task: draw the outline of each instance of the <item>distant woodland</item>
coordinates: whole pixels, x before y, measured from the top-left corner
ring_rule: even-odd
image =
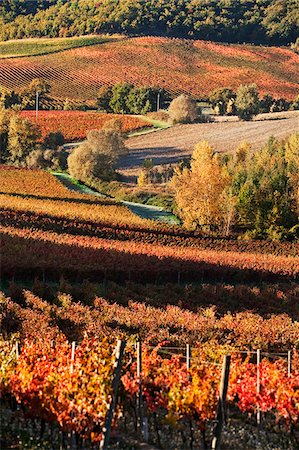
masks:
[[[60,37],[75,36],[96,33],[122,33],[132,35],[162,35],[209,40],[224,42],[283,45],[295,42],[298,36],[299,22],[299,12],[297,0],[57,0],[2,0],[0,6],[0,40],[31,37]]]

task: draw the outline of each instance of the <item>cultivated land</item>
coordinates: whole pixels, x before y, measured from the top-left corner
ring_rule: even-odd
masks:
[[[298,111],[292,111],[290,112],[263,114],[259,115],[251,122],[243,122],[234,117],[226,118],[224,122],[222,118],[216,118],[216,123],[205,123],[185,125],[179,125],[154,133],[129,138],[126,142],[126,144],[130,151],[128,156],[122,159],[119,164],[119,168],[122,173],[132,176],[136,176],[144,162],[144,160],[149,158],[153,160],[154,165],[174,163],[191,156],[195,145],[202,140],[206,140],[215,147],[216,151],[234,151],[241,142],[245,140],[249,142],[254,149],[261,147],[272,135],[280,140],[299,128],[299,115]]]
[[[291,48],[244,45],[229,45],[203,41],[150,37],[122,38],[118,37],[105,43],[62,51],[58,56],[54,54],[8,59],[8,54],[26,54],[26,48],[22,50],[22,46],[27,45],[20,41],[20,50],[15,43],[1,43],[0,50],[7,59],[0,60],[0,84],[11,89],[19,89],[27,85],[35,78],[42,78],[52,84],[52,95],[56,98],[84,101],[96,98],[99,87],[126,81],[138,85],[150,85],[167,89],[174,95],[184,92],[198,98],[207,97],[211,90],[219,87],[230,86],[235,89],[242,84],[255,82],[261,94],[269,93],[275,97],[283,97],[291,100],[298,94],[298,73],[297,68],[299,56]],[[44,53],[45,44],[42,38],[39,51],[35,40],[34,53]],[[58,47],[62,48],[58,42]]]
[[[241,239],[241,235],[224,236],[189,230],[158,209],[129,202],[119,202],[93,191],[65,174],[43,170],[12,167],[0,164],[0,292],[0,371],[0,408],[1,448],[20,450],[24,448],[74,448],[88,450],[98,445],[107,423],[107,408],[113,396],[116,339],[126,340],[126,349],[120,375],[121,391],[113,426],[117,448],[129,448],[120,444],[119,433],[137,435],[138,404],[142,397],[144,417],[148,419],[150,443],[167,450],[209,448],[215,426],[223,355],[231,355],[228,389],[228,418],[222,438],[222,449],[252,450],[257,448],[298,450],[299,384],[299,243],[293,233],[291,241],[279,241],[269,233],[267,240]],[[52,82],[53,96],[61,102],[67,97],[76,102],[95,100],[100,85],[128,81],[135,84],[165,87],[175,95],[184,91],[199,99],[216,87],[256,82],[260,92],[293,99],[298,91],[296,67],[298,56],[289,49],[217,44],[209,42],[159,38],[117,38],[112,42],[93,45],[91,37],[88,45],[81,38],[54,40],[51,49],[45,39],[0,44],[4,58],[0,60],[0,83],[14,89],[27,85],[33,78],[40,77]],[[219,151],[233,151],[245,139],[257,150],[272,136],[281,139],[299,128],[298,111],[259,115],[251,122],[243,122],[234,117],[215,117],[215,122],[170,127],[141,116],[121,116],[123,131],[137,133],[125,141],[130,153],[120,161],[119,171],[135,178],[146,158],[152,158],[155,165],[176,162],[191,155],[196,143],[205,139]],[[68,142],[81,140],[90,128],[101,128],[111,115],[77,111],[43,111],[37,118],[44,134],[62,129]],[[283,181],[282,198],[287,199],[285,178],[290,178],[290,189],[297,188],[287,171],[286,159],[272,159],[269,151],[270,176],[275,190],[278,182]],[[263,429],[255,426],[255,418],[261,410]],[[140,379],[136,363],[141,357],[143,371]],[[21,113],[35,122],[34,110]],[[279,223],[275,204],[272,211],[274,223]],[[139,355],[136,349],[136,339],[142,342]],[[146,130],[151,124],[166,129]],[[192,345],[189,360],[186,344]],[[296,151],[293,139],[289,149]]]
[[[30,56],[34,56],[59,52],[70,49],[80,47],[99,44],[111,39],[109,36],[81,36],[83,37],[61,38],[33,38],[13,40],[2,42],[0,42],[0,59]],[[112,39],[116,39],[115,35]]]
[[[223,440],[223,448],[230,448],[234,436],[234,450],[252,450],[260,436],[253,425],[244,435],[244,413],[255,415],[257,405],[261,405],[267,413],[263,417],[265,429],[273,429],[273,437],[264,433],[264,442],[282,442],[287,445],[267,447],[295,450],[291,435],[282,430],[297,424],[298,408],[296,401],[298,393],[299,362],[296,352],[292,352],[292,374],[287,373],[286,354],[298,344],[299,322],[298,281],[299,271],[297,242],[250,241],[222,238],[204,237],[182,228],[143,219],[113,200],[86,194],[67,188],[48,172],[0,166],[1,191],[0,196],[0,238],[3,251],[1,262],[1,289],[8,290],[7,295],[0,294],[1,311],[0,326],[4,341],[0,340],[0,361],[2,373],[1,398],[4,414],[0,417],[5,449],[24,449],[23,441],[29,436],[32,444],[45,419],[51,429],[50,444],[32,446],[31,448],[57,448],[66,427],[85,440],[79,449],[91,449],[90,441],[101,434],[112,384],[115,340],[121,338],[127,341],[125,357],[121,373],[122,395],[118,406],[134,431],[132,407],[136,402],[136,351],[134,343],[138,335],[142,341],[142,390],[148,421],[152,420],[151,405],[155,402],[154,414],[162,445],[150,434],[151,443],[169,450],[186,448],[177,425],[187,434],[191,423],[197,442],[201,443],[200,429],[208,429],[207,439],[211,441],[210,428],[215,423],[223,354],[229,352],[232,356],[229,386],[230,417]],[[261,377],[261,397],[256,397],[257,368],[254,353],[261,348],[266,376]],[[11,399],[21,405],[17,412],[21,429],[20,446],[5,444],[15,436],[11,430],[16,421]],[[186,343],[192,343],[192,365],[190,373],[186,366]],[[172,421],[165,424],[165,415],[173,411],[173,401],[178,412]],[[116,432],[123,429],[123,421],[115,415]],[[34,417],[37,426],[31,428],[28,418]],[[275,428],[277,416],[282,424],[278,433]],[[251,350],[252,358],[245,361],[242,356]],[[284,416],[287,407],[291,412],[289,422]],[[163,342],[163,348],[158,351],[152,347]],[[75,354],[71,349],[70,342],[76,342]],[[15,348],[21,355],[17,360]],[[16,346],[16,335],[21,344]]]

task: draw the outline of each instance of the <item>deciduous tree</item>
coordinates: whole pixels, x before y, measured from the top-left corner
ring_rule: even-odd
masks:
[[[38,146],[38,139],[40,138],[41,134],[38,128],[30,121],[21,117],[17,114],[12,114],[9,124],[8,133],[8,142],[7,146],[8,154],[8,160],[12,163],[19,166],[26,166],[26,158],[31,151],[35,150]]]
[[[226,204],[224,203],[231,181],[230,177],[226,168],[222,166],[219,156],[215,154],[212,148],[207,142],[203,141],[197,145],[193,153],[191,163],[190,169],[185,168],[181,171],[176,171],[171,183],[175,193],[175,200],[181,216],[186,226],[191,228],[198,227],[201,229],[209,231],[223,230],[227,224],[227,215]],[[231,217],[231,210],[229,213]]]
[[[236,100],[235,104],[238,117],[242,120],[246,120],[247,121],[252,119],[254,115],[258,114],[259,110],[259,98],[257,89],[255,84],[249,85],[241,85],[237,91]]]
[[[71,175],[76,178],[82,181],[89,181],[98,178],[109,180],[115,178],[115,164],[119,156],[124,153],[125,149],[122,137],[118,132],[111,130],[104,129],[100,131],[92,130],[87,135],[87,140],[72,152],[68,159],[68,168]]]
[[[172,123],[191,123],[196,121],[199,117],[201,113],[200,109],[197,105],[196,101],[189,96],[184,94],[183,94],[178,97],[174,99],[171,103],[169,107],[169,116]]]

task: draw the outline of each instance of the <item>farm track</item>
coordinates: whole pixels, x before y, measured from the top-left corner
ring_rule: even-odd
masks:
[[[243,122],[239,121],[235,118],[230,118],[226,121],[219,121],[212,123],[205,123],[185,125],[180,125],[154,133],[130,138],[125,142],[129,150],[129,154],[121,159],[119,165],[119,170],[123,175],[136,178],[145,159],[152,159],[155,166],[156,165],[175,163],[185,158],[189,158],[196,144],[200,141],[205,140],[215,147],[216,151],[234,151],[241,142],[245,140],[251,144],[253,149],[257,149],[266,143],[271,136],[281,139],[299,129],[299,115],[298,111],[290,111],[290,112],[267,114],[257,116],[252,122]]]
[[[149,205],[145,205],[137,203],[125,201],[122,201],[121,204],[127,207],[135,214],[142,218],[167,223],[171,225],[178,225],[180,222],[178,218],[171,213],[161,208]],[[77,192],[84,194],[93,195],[97,197],[108,197],[108,196],[95,191],[83,185],[79,184],[75,184],[72,180],[67,174],[53,173],[68,189]]]

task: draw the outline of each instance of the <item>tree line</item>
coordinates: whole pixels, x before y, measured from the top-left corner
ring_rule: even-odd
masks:
[[[103,0],[99,2],[92,0],[40,0],[33,2],[29,0],[7,0],[0,5],[0,39],[5,40],[17,38],[38,37],[62,37],[75,36],[94,33],[123,33],[133,35],[164,35],[217,41],[224,42],[266,44],[282,45],[295,42],[298,34],[298,9],[297,0],[228,0],[224,2],[220,0],[174,0],[170,2],[166,0],[157,1],[153,0]]]
[[[116,84],[112,86],[102,86],[93,105],[100,111],[107,113],[144,115],[151,112],[168,109],[174,100],[171,94],[165,89],[149,86],[137,86],[126,82]],[[269,94],[265,94],[261,99],[255,84],[251,85],[241,85],[236,92],[228,87],[221,87],[211,92],[208,99],[214,113],[221,115],[237,115],[243,120],[249,120],[256,114],[261,113],[276,112],[299,109],[299,95],[292,102],[282,98],[274,98]],[[8,109],[12,107],[29,110],[36,109],[36,92],[39,96],[39,109],[49,109],[51,89],[51,85],[44,80],[38,78],[32,80],[29,84],[17,92],[0,85],[0,108]],[[176,116],[173,121],[178,123],[195,121],[200,115],[200,109],[191,105],[197,100],[190,101],[185,111],[186,117]],[[66,98],[60,108],[67,110],[75,107]],[[86,105],[82,104],[78,109],[87,109]],[[170,108],[170,112],[174,112],[174,108]],[[185,95],[180,97],[190,97]]]
[[[216,89],[209,94],[209,101],[214,113],[221,115],[237,115],[242,120],[251,120],[253,116],[259,113],[268,113],[299,109],[299,95],[295,97],[293,101],[289,101],[283,98],[274,98],[268,93],[261,98],[255,84],[248,85],[241,85],[236,92],[229,88],[225,87]]]

